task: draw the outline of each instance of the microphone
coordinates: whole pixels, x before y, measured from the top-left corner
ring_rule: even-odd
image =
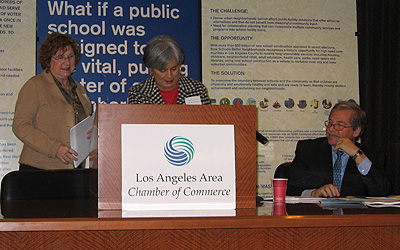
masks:
[[[268,143],[268,139],[260,133],[257,131],[256,132],[256,137],[257,141],[264,145],[266,145]]]

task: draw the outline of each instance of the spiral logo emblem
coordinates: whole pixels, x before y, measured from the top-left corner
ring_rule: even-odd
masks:
[[[168,162],[173,165],[179,167],[186,165],[193,159],[195,150],[192,142],[188,139],[183,137],[175,136],[173,137],[167,141],[164,147],[164,154]]]

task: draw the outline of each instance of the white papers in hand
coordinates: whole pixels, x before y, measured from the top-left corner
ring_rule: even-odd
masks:
[[[71,148],[75,150],[78,154],[78,160],[73,162],[76,169],[89,154],[91,149],[91,140],[97,140],[97,129],[93,129],[91,134],[90,139],[87,139],[87,131],[93,127],[94,115],[90,115],[79,123],[74,126],[70,129],[70,140]]]

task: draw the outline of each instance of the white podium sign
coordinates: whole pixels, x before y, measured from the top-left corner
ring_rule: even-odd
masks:
[[[122,210],[190,210],[213,209],[236,209],[234,125],[181,125],[128,124],[122,124]]]

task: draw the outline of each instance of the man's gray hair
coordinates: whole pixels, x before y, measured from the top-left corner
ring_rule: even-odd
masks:
[[[341,101],[334,106],[331,111],[329,117],[331,116],[333,112],[340,110],[352,110],[353,114],[350,119],[350,123],[354,131],[356,128],[361,127],[360,137],[363,134],[366,128],[368,121],[366,113],[365,113],[357,103],[348,101]]]
[[[185,56],[182,48],[178,42],[173,38],[169,36],[165,35],[161,35],[153,38],[148,42],[146,46],[144,51],[143,62],[147,68],[152,68],[161,70],[166,68],[166,67],[174,57],[177,61],[178,65],[180,65],[185,61]]]

